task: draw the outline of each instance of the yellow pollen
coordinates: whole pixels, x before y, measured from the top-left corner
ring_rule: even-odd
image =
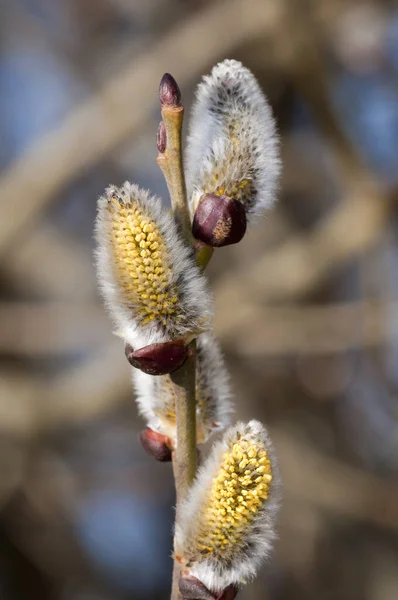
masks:
[[[198,519],[196,540],[191,548],[192,556],[201,556],[222,554],[224,559],[230,556],[245,544],[245,534],[250,527],[252,521],[268,496],[270,480],[272,480],[271,467],[267,452],[263,444],[258,440],[249,440],[242,438],[237,442],[233,443],[222,458],[220,469],[218,474],[214,479],[203,509]]]
[[[243,169],[241,165],[242,162],[241,151],[237,152],[237,150],[241,145],[239,137],[239,125],[233,125],[229,132],[229,138],[232,143],[229,149],[226,149],[226,154],[223,160],[213,164],[211,171],[205,175],[205,179],[202,186],[204,193],[212,193],[220,196],[225,195],[238,200],[247,206],[252,204],[255,193],[255,184],[252,176],[250,173],[250,167]],[[231,173],[238,173],[237,178],[231,179]],[[248,156],[243,163],[252,162]],[[248,148],[245,152],[249,152]],[[241,177],[238,176],[241,172]]]
[[[154,223],[149,216],[144,214],[139,204],[133,200],[125,204],[116,197],[112,197],[108,204],[108,210],[111,216],[111,224],[110,239],[116,265],[116,276],[118,285],[123,290],[127,307],[133,311],[135,316],[143,325],[157,319],[164,327],[170,317],[176,319],[177,313],[176,305],[180,299],[176,287],[171,284],[171,271],[170,258],[162,236]]]

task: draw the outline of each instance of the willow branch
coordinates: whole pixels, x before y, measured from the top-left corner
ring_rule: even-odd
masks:
[[[177,401],[177,449],[175,450],[173,459],[175,472],[175,482],[177,498],[177,507],[186,496],[190,485],[195,477],[196,467],[196,417],[195,386],[195,364],[196,360],[195,351],[195,341],[190,344],[190,355],[182,367],[170,375],[173,383]]]
[[[181,103],[181,97],[179,88],[172,76],[166,73],[163,77],[160,86],[159,95],[162,106],[162,122],[159,128],[157,143],[159,152],[158,163],[165,177],[169,192],[173,211],[180,228],[188,244],[193,245],[194,241],[191,231],[191,222],[186,190],[183,166],[181,136],[184,109]],[[176,400],[176,416],[177,444],[173,456],[173,467],[175,479],[176,495],[176,520],[178,520],[179,507],[186,496],[195,476],[196,468],[196,419],[195,374],[196,361],[195,350],[195,341],[190,344],[188,357],[183,365],[170,376]],[[180,566],[176,559],[173,568],[172,600],[177,600],[181,598],[178,586]]]
[[[164,106],[162,109],[162,116],[163,120],[159,131],[159,137],[162,137],[162,124],[164,125],[164,134],[167,141],[164,152],[160,152],[157,161],[164,175],[167,185],[172,203],[174,213],[182,231],[188,243],[194,246],[196,262],[204,270],[213,255],[213,248],[195,240],[192,234],[192,230],[190,214],[187,198],[186,188],[183,167],[183,159],[181,138],[184,110],[183,106],[175,107]]]
[[[166,131],[167,141],[165,152],[158,157],[158,163],[162,170],[166,180],[172,204],[174,214],[182,230],[187,241],[192,244],[193,238],[191,231],[191,223],[187,201],[185,181],[183,169],[181,136],[184,111],[183,106],[176,107],[162,106],[162,116]]]

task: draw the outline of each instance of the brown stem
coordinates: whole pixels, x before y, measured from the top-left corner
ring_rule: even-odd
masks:
[[[190,343],[190,355],[182,367],[171,374],[170,378],[173,383],[176,401],[177,439],[177,447],[173,454],[173,468],[175,480],[176,496],[176,522],[178,522],[179,514],[179,507],[186,496],[195,476],[196,468],[196,411],[195,388],[195,375],[196,357],[195,353],[196,341]],[[174,560],[171,600],[180,600],[180,595],[178,587],[180,568],[178,561]],[[177,547],[173,549],[177,554]]]
[[[166,147],[164,152],[159,154],[157,160],[158,164],[162,171],[168,187],[174,213],[182,231],[188,243],[194,247],[196,260],[199,267],[204,270],[211,258],[213,253],[213,248],[195,239],[192,234],[192,227],[189,206],[187,201],[185,180],[184,176],[181,137],[184,110],[183,106],[176,107],[170,106],[164,106],[162,109],[162,116],[166,131]]]
[[[170,378],[173,385],[176,401],[177,445],[173,455],[173,467],[176,491],[176,522],[179,515],[179,507],[186,496],[189,488],[195,476],[196,468],[196,411],[195,388],[196,344],[194,340],[190,345],[188,358],[180,368],[171,374]],[[192,235],[190,214],[186,194],[186,189],[183,166],[181,138],[183,115],[184,110],[182,106],[173,106],[167,105],[162,107],[162,117],[166,132],[166,146],[164,151],[159,154],[158,163],[165,177],[169,192],[173,211],[177,221],[188,244],[193,246],[195,241]],[[171,600],[181,600],[178,586],[180,567],[179,562],[174,560]]]
[[[192,245],[194,241],[191,230],[191,221],[186,194],[186,188],[183,168],[182,145],[181,140],[182,126],[184,110],[183,106],[176,107],[170,106],[163,106],[161,111],[163,120],[166,130],[166,148],[164,153],[158,156],[158,163],[164,174],[170,195],[173,211],[187,241]]]
[[[177,507],[186,496],[189,488],[195,476],[196,468],[196,419],[195,390],[196,342],[192,341],[189,347],[189,355],[183,366],[171,374],[170,378],[173,383],[176,400],[177,440],[177,446],[174,456],[175,479],[177,499]]]

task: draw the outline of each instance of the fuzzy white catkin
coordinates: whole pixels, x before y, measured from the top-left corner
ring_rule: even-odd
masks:
[[[221,441],[215,443],[209,456],[200,469],[187,499],[180,508],[178,522],[176,526],[176,555],[183,566],[183,570],[198,579],[212,592],[220,592],[228,586],[242,584],[254,577],[260,565],[269,554],[275,537],[275,522],[280,502],[281,488],[279,470],[275,452],[265,427],[257,421],[239,423],[225,432]]]
[[[212,308],[211,296],[204,278],[196,265],[192,251],[182,239],[173,216],[162,204],[161,200],[127,181],[120,189],[112,185],[99,200],[95,230],[97,274],[100,290],[118,331],[135,350],[150,344],[182,338],[189,341],[210,327]]]
[[[201,196],[205,193],[231,196],[243,202],[249,222],[269,208],[275,200],[281,168],[279,145],[275,122],[270,106],[253,74],[239,62],[234,60],[224,60],[213,68],[210,75],[204,77],[198,87],[196,101],[193,107],[190,124],[186,157],[187,186],[191,212],[195,210]]]
[[[197,359],[196,366],[197,435],[197,443],[205,443],[212,433],[222,430],[228,425],[232,408],[229,378],[219,345],[212,332],[207,332],[197,337],[196,352]],[[171,384],[169,375],[155,377],[133,368],[132,373],[133,386],[135,390],[137,403],[141,414],[147,422],[148,427],[170,438],[176,443],[175,399],[174,388]]]

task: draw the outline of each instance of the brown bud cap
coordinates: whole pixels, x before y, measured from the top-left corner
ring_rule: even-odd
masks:
[[[165,125],[163,121],[161,121],[158,128],[157,135],[157,148],[159,152],[159,153],[163,154],[165,152],[167,143],[167,137]]]
[[[232,585],[231,585],[224,589],[224,590],[221,594],[217,599],[218,600],[234,600],[239,590],[236,586]]]
[[[170,462],[172,458],[171,439],[147,427],[139,433],[139,438],[144,449],[148,455],[157,460],[163,462]]]
[[[179,589],[182,596],[184,600],[215,600],[215,597],[200,580],[192,576],[188,575],[182,574],[179,581]]]
[[[220,247],[237,243],[242,239],[246,231],[247,222],[245,210],[243,204],[238,200],[224,196],[219,196],[212,194],[206,194],[201,197],[194,216],[192,230],[194,237],[211,246],[216,247]]]
[[[170,73],[165,73],[162,78],[160,83],[159,90],[159,96],[160,102],[162,106],[177,107],[181,107],[181,93],[177,83]]]
[[[234,600],[237,594],[238,590],[235,586],[231,585],[226,588],[220,593],[212,593],[199,579],[187,574],[182,574],[179,581],[179,590],[184,600]]]
[[[153,375],[162,375],[170,373],[177,369],[183,364],[187,357],[188,353],[188,349],[183,340],[178,340],[161,343],[157,343],[146,346],[135,351],[128,343],[125,347],[125,354],[130,364],[148,374]]]

